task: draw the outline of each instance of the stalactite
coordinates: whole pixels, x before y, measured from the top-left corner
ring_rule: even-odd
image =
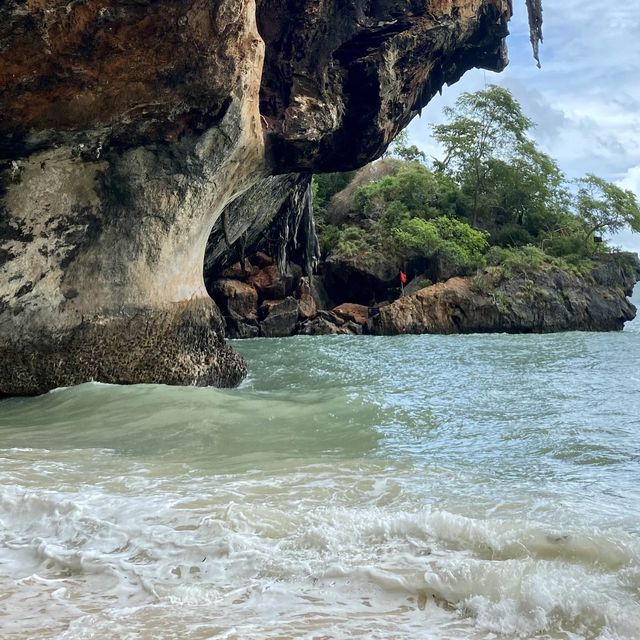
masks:
[[[223,210],[222,215],[222,223],[224,235],[225,242],[227,247],[230,248],[233,244],[230,238],[229,226],[228,221],[228,215],[226,210]]]
[[[305,206],[303,224],[303,231],[304,245],[303,250],[304,258],[304,262],[303,266],[305,274],[311,278],[320,261],[320,247],[318,237],[316,231],[313,207],[313,200],[311,184],[311,180],[309,180],[305,194]]]
[[[285,209],[284,214],[279,222],[278,228],[276,261],[279,272],[282,276],[285,274],[288,262],[287,250],[289,242],[289,212]]]
[[[318,264],[320,253],[313,215],[313,208],[310,176],[305,176],[292,191],[287,201],[283,206],[275,224],[277,250],[276,254],[277,264],[280,273],[285,274],[289,262],[292,257],[301,263],[305,275],[311,275]]]
[[[534,57],[537,63],[539,69],[541,66],[539,55],[539,46],[543,41],[543,31],[542,33],[543,17],[542,0],[526,0],[526,4],[528,13],[528,17],[530,32],[530,39],[533,50]]]

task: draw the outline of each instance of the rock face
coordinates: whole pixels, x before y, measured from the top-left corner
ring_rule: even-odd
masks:
[[[573,330],[594,331],[622,330],[625,322],[635,318],[636,310],[626,297],[631,295],[635,282],[640,281],[640,262],[634,253],[602,256],[599,264],[584,278],[555,268],[542,270],[534,274],[513,275],[507,279],[493,280],[490,274],[484,279],[456,278],[430,286],[380,309],[379,314],[370,320],[370,333],[386,335],[431,333],[442,334],[487,332],[538,333]]]
[[[279,300],[265,301],[260,310],[264,318],[260,324],[261,330],[262,337],[284,337],[291,336],[294,332],[298,322],[299,313],[297,301],[293,297],[289,296],[283,300]]]
[[[457,81],[472,65],[501,70],[507,61],[504,43],[507,22],[511,15],[511,2],[500,0],[403,0],[302,1],[262,0],[258,7],[258,25],[266,44],[266,55],[261,97],[263,115],[268,124],[267,141],[272,161],[282,171],[331,171],[357,168],[382,153],[397,131],[438,92],[443,84]]]
[[[243,363],[222,344],[218,310],[208,296],[203,277],[206,244],[228,265],[251,236],[256,238],[282,207],[255,207],[256,201],[283,202],[294,191],[306,193],[310,171],[352,169],[374,158],[446,82],[452,82],[473,65],[498,70],[506,63],[504,40],[512,8],[507,0],[384,0],[380,2],[329,0],[206,0],[83,0],[6,0],[0,4],[0,364],[0,394],[30,394],[91,379],[113,382],[165,382],[185,384],[235,384],[243,374]],[[298,196],[297,214],[287,218],[287,235],[312,222],[302,214],[305,195]],[[180,363],[178,374],[169,369],[167,354]],[[134,364],[122,354],[140,353]]]
[[[196,300],[171,307],[164,313],[143,311],[133,316],[116,316],[92,317],[90,322],[68,330],[60,330],[53,335],[37,336],[38,350],[27,349],[20,343],[6,342],[0,367],[0,375],[5,382],[11,376],[11,393],[15,395],[28,395],[47,392],[52,387],[80,384],[88,380],[98,380],[108,383],[155,383],[159,380],[166,384],[189,385],[195,383],[200,385],[225,387],[238,385],[246,373],[246,366],[238,354],[225,344],[221,336],[221,324],[218,310],[207,300]]]
[[[324,266],[325,286],[330,297],[338,303],[350,302],[365,305],[397,297],[400,289],[399,273],[403,266],[402,259],[398,256],[388,256],[382,255],[370,258],[362,258],[358,256],[349,258],[333,255],[326,260]]]

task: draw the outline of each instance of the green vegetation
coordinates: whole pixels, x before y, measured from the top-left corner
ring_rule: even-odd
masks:
[[[534,125],[507,89],[491,86],[480,92],[463,94],[453,108],[446,109],[447,123],[433,127],[433,135],[445,153],[428,168],[424,154],[400,134],[383,159],[356,173],[320,175],[313,179],[322,252],[373,260],[377,254],[394,255],[405,261],[417,257],[447,261],[450,273],[471,274],[487,267],[494,273],[527,273],[550,266],[581,272],[589,269],[593,255],[608,250],[600,235],[627,228],[640,232],[640,208],[634,194],[590,174],[574,182],[568,181],[554,160],[540,150],[528,135]]]
[[[464,222],[448,216],[440,216],[432,220],[425,220],[415,217],[401,221],[398,227],[394,229],[394,238],[398,248],[407,252],[412,250],[419,255],[426,257],[433,257],[438,256],[455,265],[462,271],[466,272],[475,270],[484,265],[484,254],[488,247],[485,234],[472,228]]]
[[[577,182],[580,186],[577,196],[577,208],[579,216],[586,224],[586,238],[587,242],[596,232],[616,232],[626,227],[636,232],[640,232],[640,208],[634,194],[630,191],[625,191],[611,184],[592,174],[589,174]]]

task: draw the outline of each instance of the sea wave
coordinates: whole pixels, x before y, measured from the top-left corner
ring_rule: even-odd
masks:
[[[100,490],[71,494],[6,487],[0,491],[0,516],[3,535],[0,550],[5,601],[16,618],[5,629],[8,638],[20,637],[27,625],[34,637],[59,623],[60,638],[84,638],[127,611],[139,619],[172,617],[185,629],[198,618],[214,622],[224,609],[224,627],[248,630],[252,624],[257,637],[269,637],[268,618],[280,616],[294,638],[321,628],[346,631],[376,612],[389,628],[376,637],[392,638],[407,632],[408,626],[440,619],[440,638],[462,638],[471,633],[492,632],[507,637],[635,639],[640,623],[640,547],[637,539],[623,531],[576,528],[556,529],[529,522],[471,518],[439,509],[425,508],[411,512],[391,507],[331,506],[317,502],[295,507],[266,497],[263,503],[240,482],[227,488],[246,500],[219,502],[213,495],[194,498],[151,490],[150,495],[114,494]],[[68,624],[80,614],[101,619],[90,629]],[[320,624],[330,611],[335,620]],[[43,610],[50,619],[41,627]]]

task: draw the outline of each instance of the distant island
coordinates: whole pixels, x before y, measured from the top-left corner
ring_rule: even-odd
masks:
[[[234,264],[208,270],[208,288],[224,314],[228,337],[283,336],[295,334],[363,334],[505,332],[599,331],[620,330],[636,313],[628,298],[640,276],[640,261],[636,254],[611,250],[602,235],[625,228],[640,231],[640,209],[634,195],[592,174],[569,183],[555,161],[538,148],[528,134],[533,125],[511,94],[504,88],[489,86],[485,90],[462,95],[454,108],[445,110],[448,121],[432,130],[444,153],[444,159],[431,161],[402,134],[385,157],[356,172],[316,175],[313,182],[314,217],[319,230],[315,274],[299,248],[315,243],[299,228],[286,242],[294,245],[291,260],[282,261],[282,233],[268,232]]]

